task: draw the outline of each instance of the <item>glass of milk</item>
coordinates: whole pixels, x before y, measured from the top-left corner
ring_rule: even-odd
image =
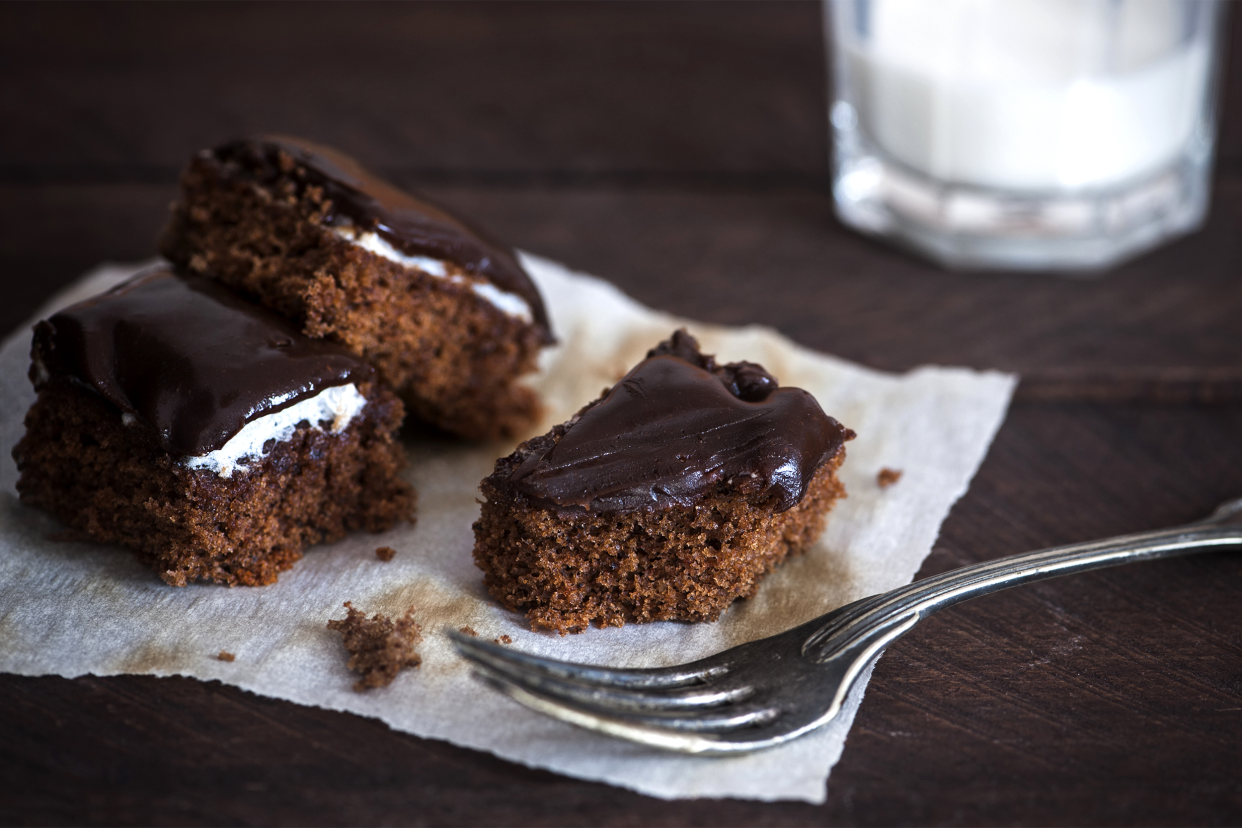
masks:
[[[1092,271],[1107,267],[1200,226],[1207,210],[1215,129],[1215,104],[1223,10],[1219,0],[824,0],[835,82],[832,107],[834,196],[838,215],[848,226],[892,240],[953,268]]]

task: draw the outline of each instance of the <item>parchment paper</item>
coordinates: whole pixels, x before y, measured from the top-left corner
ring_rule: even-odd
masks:
[[[909,582],[927,554],[950,507],[965,491],[1004,416],[1016,378],[1009,375],[930,366],[896,377],[803,349],[763,327],[720,328],[677,319],[646,309],[604,282],[527,255],[524,261],[545,297],[560,346],[546,353],[534,384],[549,410],[538,432],[563,419],[623,375],[648,349],[683,324],[723,361],[744,359],[764,364],[784,384],[807,388],[828,412],[858,433],[841,473],[849,497],[836,506],[823,539],[811,553],[788,562],[766,580],[756,598],[735,603],[716,624],[638,624],[565,637],[529,631],[523,619],[490,603],[471,558],[478,483],[512,447],[409,438],[410,478],[419,491],[418,525],[314,548],[275,585],[261,588],[168,587],[121,548],[49,539],[61,526],[51,517],[17,501],[11,448],[22,433],[22,417],[35,396],[26,378],[30,334],[23,327],[0,347],[0,670],[23,675],[143,674],[214,679],[263,695],[379,718],[395,729],[491,752],[506,759],[665,797],[727,797],[824,802],[828,774],[840,756],[869,674],[858,684],[837,722],[787,747],[736,758],[686,758],[599,736],[529,712],[474,679],[441,633],[467,624],[489,639],[508,634],[517,648],[574,660],[628,666],[656,666],[684,662],[791,627],[850,601]],[[422,668],[404,673],[389,687],[357,694],[339,635],[325,629],[328,618],[343,618],[346,599],[363,611],[399,615],[412,604],[424,629]],[[106,266],[90,274],[53,304],[62,306],[113,285],[139,266]],[[903,471],[899,483],[882,490],[875,481],[881,466]],[[373,552],[381,544],[397,549],[396,559],[384,564]],[[237,655],[232,663],[215,659],[222,649]]]

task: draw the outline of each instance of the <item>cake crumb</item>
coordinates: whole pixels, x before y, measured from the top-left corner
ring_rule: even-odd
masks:
[[[903,473],[902,471],[884,467],[878,472],[876,480],[877,484],[880,488],[885,489],[898,482],[901,478]]]
[[[478,637],[479,633],[474,629],[468,625],[460,628],[459,631],[464,634],[468,635],[472,637]]]
[[[343,633],[345,649],[350,653],[348,667],[361,675],[361,679],[353,685],[358,692],[389,685],[401,670],[419,666],[421,659],[414,647],[421,639],[421,629],[414,619],[414,608],[408,608],[403,616],[394,622],[379,612],[368,619],[365,613],[358,611],[348,601],[343,604],[349,613],[345,619],[328,621],[327,628]]]
[[[494,643],[506,645],[512,644],[513,639],[507,634],[494,639]]]
[[[234,654],[227,651],[221,650],[217,656],[216,655],[217,660],[225,662],[231,662],[235,661],[236,656]]]
[[[384,546],[376,548],[375,553],[378,559],[385,562],[391,561],[396,554],[396,550],[390,547]]]

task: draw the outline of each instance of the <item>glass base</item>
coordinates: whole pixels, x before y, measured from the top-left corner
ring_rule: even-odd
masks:
[[[936,181],[891,159],[858,132],[836,128],[833,190],[837,215],[848,226],[908,248],[951,269],[989,269],[1090,272],[1105,269],[1200,227],[1207,212],[1210,184],[1211,142],[1194,142],[1177,161],[1157,173],[1105,191],[1044,194],[1022,194]]]

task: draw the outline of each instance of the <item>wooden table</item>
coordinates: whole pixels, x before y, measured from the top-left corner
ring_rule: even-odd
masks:
[[[922,575],[1022,550],[1186,522],[1242,491],[1242,116],[1242,27],[1234,16],[1214,203],[1207,229],[1095,280],[945,272],[844,230],[833,218],[828,185],[825,66],[818,3],[513,3],[494,5],[0,5],[0,331],[14,328],[51,294],[97,262],[150,257],[182,164],[196,150],[235,136],[276,129],[332,143],[469,216],[513,244],[608,278],[645,304],[705,321],[772,325],[804,345],[893,371],[931,362],[1018,371],[1024,378],[1012,410],[970,491],[952,511]],[[1225,552],[1077,576],[982,599],[933,617],[881,660],[822,807],[733,801],[663,801],[522,767],[486,755],[389,731],[372,720],[261,698],[221,684],[139,677],[65,679],[0,677],[0,823],[129,824],[1238,824],[1242,811],[1242,555]]]

